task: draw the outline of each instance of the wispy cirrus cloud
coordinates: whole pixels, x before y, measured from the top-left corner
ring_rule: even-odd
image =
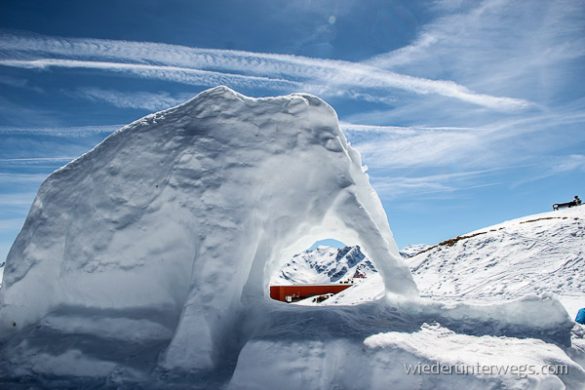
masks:
[[[480,185],[481,175],[465,176],[465,181],[432,174],[428,171],[438,168],[456,172],[509,167],[543,162],[542,156],[578,155],[569,144],[578,146],[585,140],[578,127],[584,122],[585,101],[579,99],[569,102],[564,96],[580,95],[579,86],[569,77],[578,73],[575,62],[585,54],[584,25],[574,20],[583,17],[584,11],[578,1],[555,0],[536,4],[495,0],[478,1],[436,1],[439,16],[420,28],[419,35],[410,44],[359,63],[281,54],[195,48],[157,43],[56,37],[5,33],[0,35],[0,64],[22,68],[45,69],[95,69],[137,77],[177,82],[189,85],[210,85],[221,84],[286,92],[300,89],[327,97],[341,97],[387,105],[376,111],[359,111],[341,117],[347,122],[341,124],[353,145],[361,151],[372,175],[383,180],[404,177],[402,189],[425,185],[435,190]],[[86,99],[108,103],[118,107],[154,110],[173,105],[178,96],[150,91],[128,92],[99,88],[82,88],[73,92]],[[408,179],[409,176],[426,178],[424,182]],[[401,125],[397,126],[375,126],[371,123]],[[562,92],[570,84],[571,93]]]
[[[13,77],[4,75],[0,75],[0,84],[12,87],[23,88],[29,89],[34,91],[38,93],[43,93],[44,91],[40,88],[36,86],[30,86],[29,81],[23,78]]]
[[[1,126],[0,127],[0,135],[10,136],[31,136],[42,135],[67,138],[79,138],[98,135],[102,135],[104,136],[124,126],[121,124],[119,125],[99,125],[77,126],[58,126],[36,127]]]
[[[542,2],[512,2],[505,0],[484,0],[480,1],[447,1],[437,2],[438,7],[446,12],[422,28],[418,38],[405,47],[379,55],[366,62],[370,65],[400,72],[407,69],[414,74],[423,74],[429,77],[443,77],[453,74],[458,81],[472,88],[478,88],[493,94],[509,94],[516,97],[519,91],[530,91],[533,98],[543,101],[542,91],[552,89],[560,80],[554,75],[560,72],[574,60],[585,56],[585,25],[582,21],[585,16],[585,9],[581,1],[557,0]],[[535,88],[541,91],[534,97]]]
[[[507,167],[542,162],[542,155],[563,149],[569,142],[576,145],[585,141],[580,125],[585,122],[585,112],[573,111],[567,111],[540,113],[527,116],[506,118],[485,123],[480,123],[475,127],[392,126],[356,125],[342,121],[341,126],[354,146],[362,153],[370,168],[389,169],[403,169],[449,167],[463,167],[479,169]],[[574,154],[574,159],[568,161],[579,162],[578,154]],[[565,132],[561,137],[557,134],[559,127]]]
[[[372,58],[365,64],[388,70],[433,78],[450,78],[475,90],[489,91],[492,95],[529,96],[534,104],[530,110],[505,113],[489,112],[480,107],[463,107],[457,102],[447,104],[431,96],[420,99],[403,99],[391,110],[379,109],[375,111],[360,112],[344,117],[345,121],[355,123],[398,123],[406,126],[367,126],[348,128],[348,137],[361,152],[372,173],[378,181],[392,186],[395,178],[403,178],[398,187],[416,192],[428,189],[450,194],[449,189],[470,188],[486,181],[482,175],[472,175],[456,181],[444,176],[431,174],[439,169],[458,173],[472,170],[499,169],[500,180],[513,187],[552,176],[582,172],[580,150],[585,144],[585,103],[581,72],[585,55],[584,25],[585,9],[579,1],[556,0],[536,3],[484,0],[482,1],[444,1],[435,3],[442,15],[420,29],[419,36],[408,45]]]
[[[0,222],[0,233],[2,233],[2,231],[11,231],[13,230],[21,227],[23,223],[22,218],[11,218],[9,219],[1,219]],[[2,263],[3,259],[0,254],[0,263],[1,261]],[[3,204],[0,199],[0,205],[2,205]]]
[[[553,165],[552,170],[554,173],[567,172],[578,170],[585,172],[585,154],[571,154],[566,156],[558,161]]]
[[[438,194],[442,195],[455,193],[462,190],[466,190],[495,185],[496,183],[491,176],[495,170],[476,170],[474,171],[466,171],[454,173],[410,176],[393,176],[391,180],[387,180],[383,178],[375,179],[372,183],[380,195],[386,199],[394,199],[406,195],[418,197],[430,197]],[[487,181],[486,177],[491,177]]]
[[[53,166],[56,164],[61,165],[70,161],[71,161],[77,157],[33,157],[29,158],[0,158],[0,168],[19,166],[39,166],[48,165]]]
[[[29,173],[22,173],[0,173],[0,183],[8,188],[12,185],[25,184],[39,184],[46,178],[47,174]]]
[[[192,85],[214,86],[223,84],[242,87],[268,88],[278,90],[289,89],[299,84],[292,81],[274,78],[209,71],[177,66],[114,62],[108,61],[78,60],[54,58],[44,58],[42,59],[29,59],[25,60],[19,59],[0,59],[0,65],[19,68],[30,69],[66,68],[73,69],[92,69],[122,73],[128,73],[139,77],[169,81]]]
[[[75,95],[80,96],[88,100],[105,102],[120,108],[128,108],[143,109],[151,111],[159,111],[179,104],[184,102],[194,96],[191,94],[182,94],[172,95],[166,91],[152,92],[141,91],[135,92],[123,92],[115,90],[110,90],[98,88],[83,88],[74,92]]]
[[[0,207],[15,207],[26,208],[30,207],[31,203],[35,196],[35,192],[28,192],[26,193],[0,193]],[[5,220],[0,220],[1,221]]]
[[[387,70],[368,64],[279,54],[197,48],[155,43],[106,40],[61,38],[31,35],[23,36],[3,33],[0,37],[0,65],[23,68],[45,69],[53,67],[99,69],[106,71],[123,72],[142,77],[160,79],[190,84],[207,85],[223,84],[275,89],[296,89],[300,87],[311,92],[322,94],[337,93],[339,87],[355,91],[353,97],[359,97],[359,91],[366,89],[377,89],[381,100],[385,101],[384,91],[400,90],[418,94],[433,94],[496,110],[515,110],[527,108],[532,104],[524,99],[496,96],[478,92],[452,81],[416,77]]]

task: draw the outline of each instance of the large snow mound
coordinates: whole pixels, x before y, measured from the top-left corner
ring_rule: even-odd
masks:
[[[170,337],[160,365],[168,369],[207,370],[215,367],[231,340],[227,336],[238,323],[237,315],[248,307],[268,304],[268,281],[286,259],[317,241],[333,235],[346,242],[361,242],[363,251],[376,263],[388,291],[398,296],[414,296],[418,292],[408,269],[402,263],[380,201],[363,171],[359,154],[350,147],[339,128],[335,111],[319,98],[304,94],[258,99],[246,97],[222,86],[204,92],[182,105],[143,118],[114,133],[94,149],[51,175],[41,186],[22,229],[8,255],[0,297],[1,336],[36,323],[51,312],[75,321],[81,316],[102,318],[121,327],[136,316],[145,321],[133,321],[136,332],[150,342],[154,322],[166,327]],[[110,331],[82,323],[75,328],[108,339]],[[51,328],[68,321],[50,319]]]

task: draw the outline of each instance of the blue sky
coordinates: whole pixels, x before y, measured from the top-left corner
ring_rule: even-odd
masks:
[[[432,243],[510,218],[548,210],[553,202],[570,200],[576,194],[585,195],[585,9],[582,1],[474,1],[456,0],[434,1],[302,1],[104,1],[99,2],[3,0],[0,15],[0,260],[5,257],[24,220],[38,186],[49,173],[95,145],[115,129],[150,112],[174,105],[209,87],[222,83],[251,96],[269,96],[301,91],[317,94],[332,104],[351,143],[361,152],[372,182],[381,197],[399,246],[415,243]]]

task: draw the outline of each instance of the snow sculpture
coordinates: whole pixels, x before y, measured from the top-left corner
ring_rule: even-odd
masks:
[[[134,313],[133,318],[150,318],[172,324],[174,333],[160,363],[165,368],[193,371],[213,369],[227,339],[226,335],[238,322],[238,313],[277,305],[268,298],[268,281],[282,260],[331,234],[345,242],[360,242],[364,253],[375,262],[390,294],[414,296],[418,292],[408,269],[402,264],[381,203],[362,168],[359,154],[350,147],[339,129],[335,111],[320,99],[304,94],[258,99],[246,97],[222,86],[206,91],[180,106],[148,116],[117,131],[94,149],[51,175],[42,185],[22,229],[7,258],[4,283],[0,292],[2,335],[37,322],[50,312],[82,309],[93,313]],[[140,331],[141,321],[131,320],[137,335],[150,333]]]

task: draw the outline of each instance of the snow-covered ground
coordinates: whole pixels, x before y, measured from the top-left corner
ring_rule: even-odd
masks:
[[[116,132],[91,151],[50,176],[41,187],[23,227],[8,256],[0,296],[0,388],[84,388],[377,389],[585,388],[583,335],[554,296],[544,294],[508,299],[530,290],[522,287],[494,289],[485,284],[475,295],[469,290],[465,301],[419,298],[414,280],[397,249],[379,198],[371,187],[358,153],[352,149],[339,129],[335,112],[323,100],[304,94],[254,100],[223,87],[208,90],[185,104],[148,116]],[[335,297],[337,305],[300,306],[274,301],[267,296],[270,279],[293,255],[317,241],[333,236],[347,243],[358,242],[379,272]],[[467,287],[442,279],[442,268],[421,260],[421,253],[408,261],[418,267],[414,277],[420,282],[426,269],[434,278],[420,285],[427,296],[435,287],[444,297]],[[477,364],[479,370],[460,375],[425,374],[427,365]],[[553,292],[577,292],[581,285],[574,279]],[[571,218],[563,211],[560,218],[526,223],[564,222]],[[541,372],[550,365],[566,367],[567,372]],[[485,373],[485,366],[511,370]],[[368,302],[375,290],[378,285],[380,299]],[[440,253],[447,248],[433,248],[426,253]],[[537,372],[517,372],[528,365]],[[487,302],[492,293],[503,299]],[[478,264],[494,264],[481,257]],[[570,257],[563,258],[571,271]]]
[[[533,371],[538,368],[531,359],[559,362],[565,360],[567,369],[581,371],[585,361],[585,327],[575,324],[571,336],[571,348],[553,348],[547,343],[538,343],[531,339],[485,335],[453,332],[454,327],[461,326],[464,318],[473,317],[480,329],[486,325],[486,321],[500,321],[508,324],[516,317],[516,326],[524,323],[543,324],[546,318],[558,318],[564,315],[559,301],[573,320],[578,309],[585,306],[585,206],[524,217],[475,231],[437,245],[418,245],[407,248],[401,252],[411,270],[420,289],[422,298],[414,307],[418,307],[416,317],[425,311],[433,313],[435,323],[424,323],[416,333],[395,332],[383,333],[369,337],[364,342],[368,348],[405,348],[447,370],[475,365],[483,367],[493,365],[502,370],[512,368]],[[319,304],[307,300],[304,304],[316,306],[335,305],[343,306],[360,304],[382,298],[384,294],[384,282],[375,274]],[[539,384],[553,388],[584,388],[581,382],[556,383],[551,377]],[[416,382],[425,389],[447,383],[451,386],[472,386],[473,380],[468,383],[459,378],[451,382]],[[532,388],[537,385],[529,381],[519,384],[503,374],[499,383],[506,387]],[[549,306],[543,306],[539,296],[549,300]],[[526,334],[526,329],[512,334]],[[488,386],[489,381],[476,386]],[[557,355],[544,357],[541,353]],[[437,324],[451,324],[446,327]]]
[[[557,211],[533,215],[505,222],[463,235],[461,239],[446,242],[433,247],[407,260],[422,295],[440,298],[494,300],[510,299],[533,293],[552,293],[558,297],[574,318],[578,307],[585,307],[585,207],[581,206]]]

